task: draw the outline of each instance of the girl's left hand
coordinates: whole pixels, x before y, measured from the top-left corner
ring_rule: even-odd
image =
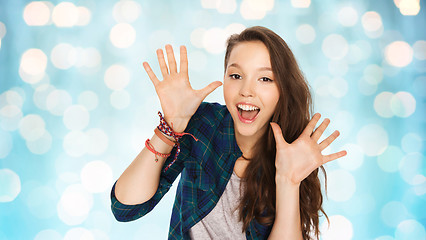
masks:
[[[326,118],[314,132],[314,129],[321,116],[319,113],[316,113],[306,127],[302,133],[295,141],[290,144],[286,142],[282,134],[282,131],[279,125],[271,122],[272,129],[275,137],[277,151],[275,163],[276,169],[276,177],[282,178],[292,184],[299,185],[301,181],[305,179],[309,174],[322,165],[329,162],[344,156],[348,153],[345,150],[335,153],[327,155],[322,155],[321,151],[331,144],[339,135],[338,130],[334,131],[331,135],[318,144],[317,142],[330,122],[330,120]]]

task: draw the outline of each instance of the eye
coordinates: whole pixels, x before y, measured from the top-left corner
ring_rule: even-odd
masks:
[[[241,76],[238,74],[230,74],[229,77],[233,79],[241,79]]]
[[[263,82],[273,82],[273,80],[267,77],[263,77],[259,79]]]

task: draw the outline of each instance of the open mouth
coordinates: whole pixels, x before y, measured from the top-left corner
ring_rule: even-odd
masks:
[[[256,106],[252,105],[244,104],[237,104],[237,107],[239,115],[240,120],[245,123],[250,123],[254,121],[258,115],[260,111],[260,108]]]

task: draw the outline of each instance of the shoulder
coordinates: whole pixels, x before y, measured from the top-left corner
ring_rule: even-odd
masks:
[[[196,112],[191,119],[191,121],[196,121],[200,124],[206,125],[212,127],[214,127],[221,122],[228,112],[226,105],[222,105],[218,103],[214,103],[202,102]]]

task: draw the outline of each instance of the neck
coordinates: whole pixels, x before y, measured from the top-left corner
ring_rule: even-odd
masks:
[[[252,155],[253,153],[252,149],[253,149],[258,139],[252,136],[244,136],[237,133],[235,135],[236,141],[239,147],[242,152],[244,157],[249,159],[253,157]]]

